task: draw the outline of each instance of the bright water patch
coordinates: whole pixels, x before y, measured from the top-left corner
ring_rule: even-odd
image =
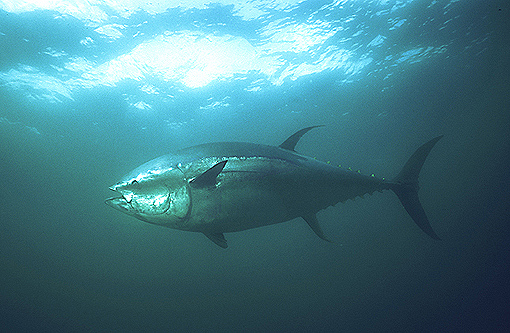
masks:
[[[447,52],[452,40],[433,41],[423,36],[406,37],[406,32],[425,27],[431,30],[445,29],[455,18],[450,14],[457,2],[432,2],[426,7],[418,7],[425,12],[416,18],[416,1],[335,1],[331,2],[279,1],[260,1],[240,2],[223,0],[213,4],[207,1],[183,1],[176,5],[138,1],[108,2],[108,7],[90,2],[61,1],[57,3],[38,1],[3,2],[2,8],[6,15],[34,16],[36,10],[47,10],[53,22],[44,22],[40,31],[27,32],[30,36],[18,36],[14,24],[5,21],[0,27],[2,40],[24,44],[21,48],[22,52],[38,52],[40,61],[51,65],[29,64],[18,58],[4,64],[0,76],[2,84],[30,98],[53,103],[72,99],[77,92],[103,86],[114,88],[123,81],[145,82],[149,80],[157,80],[156,89],[172,96],[182,90],[201,88],[214,84],[233,82],[247,91],[258,91],[322,73],[334,73],[340,84],[350,83],[375,74],[387,77],[400,68]],[[69,36],[69,44],[40,40],[41,34],[51,34],[54,26],[72,25],[78,34]],[[145,84],[141,84],[139,106],[145,108],[151,104],[143,100]],[[438,7],[444,12],[437,18]]]

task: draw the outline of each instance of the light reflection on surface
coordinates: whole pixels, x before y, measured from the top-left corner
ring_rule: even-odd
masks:
[[[72,100],[74,91],[99,87],[114,87],[126,80],[143,82],[155,78],[161,84],[193,89],[205,87],[215,82],[226,82],[243,78],[246,91],[259,91],[269,84],[279,86],[302,77],[335,70],[340,82],[354,82],[363,74],[368,75],[406,64],[411,64],[447,51],[448,45],[406,45],[407,50],[392,51],[391,35],[408,26],[405,8],[414,1],[355,1],[341,0],[327,3],[299,20],[293,14],[305,1],[215,1],[213,6],[209,1],[183,1],[172,4],[172,8],[177,8],[183,17],[197,10],[207,10],[215,6],[229,6],[231,17],[239,17],[244,21],[255,21],[258,28],[255,32],[229,29],[229,33],[217,30],[228,23],[206,24],[195,22],[196,30],[167,30],[149,33],[146,29],[147,21],[140,22],[135,14],[144,13],[156,18],[170,9],[168,4],[132,1],[108,2],[108,15],[102,2],[76,1],[16,1],[4,2],[1,8],[8,12],[19,13],[42,9],[59,12],[54,19],[61,20],[69,16],[82,20],[84,25],[93,28],[91,36],[80,37],[79,43],[82,47],[95,51],[101,39],[112,45],[133,45],[121,54],[112,52],[102,61],[95,57],[72,54],[67,50],[48,47],[41,52],[57,60],[51,66],[54,72],[19,63],[16,68],[0,72],[0,83],[14,89],[28,88],[27,97],[58,103],[64,99]],[[151,105],[137,100],[133,107],[147,109]],[[385,18],[374,23],[383,26],[376,28],[370,27],[372,17]],[[450,11],[454,1],[444,5],[444,12]],[[153,92],[164,87],[156,86],[148,90]],[[392,72],[386,72],[383,77],[391,77]],[[141,88],[141,93],[149,93],[147,88]]]

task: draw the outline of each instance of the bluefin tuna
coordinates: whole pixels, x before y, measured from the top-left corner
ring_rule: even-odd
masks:
[[[321,229],[316,216],[317,212],[338,203],[378,191],[391,190],[396,194],[403,206],[417,226],[433,239],[440,239],[432,228],[418,197],[418,176],[428,154],[442,136],[438,136],[418,148],[395,178],[388,180],[337,167],[300,154],[295,151],[295,146],[304,134],[317,126],[311,126],[296,132],[278,146],[236,142],[223,142],[203,144],[183,149],[173,154],[165,155],[152,160],[135,169],[110,188],[117,196],[105,200],[106,204],[126,214],[148,223],[180,230],[202,233],[220,247],[228,248],[224,234],[283,222],[298,218],[304,219],[319,238],[329,241]]]

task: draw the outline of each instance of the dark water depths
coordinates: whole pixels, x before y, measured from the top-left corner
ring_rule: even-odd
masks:
[[[156,3],[73,6],[65,1],[60,7],[5,4],[0,7],[0,324],[2,331],[293,331],[506,331],[509,327],[509,241],[510,45],[508,41],[510,7],[507,1],[386,1],[344,1],[230,2],[173,6]],[[188,146],[211,141],[244,141],[277,145],[296,130],[321,123],[327,126],[308,133],[297,145],[298,152],[378,176],[393,177],[417,146],[440,134],[445,134],[430,155],[421,173],[421,200],[441,241],[431,240],[413,224],[393,193],[386,192],[338,205],[318,213],[320,223],[333,244],[320,241],[301,220],[226,235],[230,248],[222,250],[200,234],[182,232],[146,224],[115,211],[102,202],[110,195],[109,187],[130,170],[153,158]]]

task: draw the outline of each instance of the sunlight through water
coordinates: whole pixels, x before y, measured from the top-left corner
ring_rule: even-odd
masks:
[[[302,1],[257,1],[241,2],[224,0],[212,3],[208,1],[188,1],[172,2],[171,8],[166,2],[124,1],[3,1],[1,10],[19,14],[37,10],[49,10],[55,21],[67,22],[72,18],[80,20],[88,34],[80,34],[76,50],[60,49],[48,44],[41,54],[54,58],[50,68],[38,68],[22,62],[0,72],[0,83],[13,89],[25,91],[26,97],[55,103],[67,99],[72,100],[75,92],[101,86],[112,87],[126,81],[144,82],[149,78],[159,80],[162,89],[199,88],[215,83],[243,79],[246,91],[259,91],[269,85],[280,86],[286,82],[315,74],[335,71],[341,82],[346,83],[358,80],[361,74],[367,75],[384,72],[381,77],[389,77],[398,65],[419,62],[428,57],[446,52],[449,46],[407,42],[407,49],[393,47],[405,29],[411,28],[412,14],[407,8],[414,1],[376,1],[344,0],[327,3],[310,10],[305,20],[298,19],[292,14]],[[172,19],[194,18],[199,12],[215,9],[231,14],[233,23],[196,21],[185,29],[171,23]],[[87,55],[87,49],[97,51],[111,49],[111,45],[119,45],[122,53],[115,52],[101,57],[77,55],[80,50]],[[146,15],[168,21],[166,30],[156,32],[145,19]],[[380,25],[375,36],[371,32],[371,23]],[[247,24],[248,29],[233,29],[236,24]],[[452,2],[443,6],[446,13]],[[430,20],[413,24],[431,24]],[[32,44],[34,40],[28,39],[23,43]],[[10,31],[0,31],[5,36]]]

